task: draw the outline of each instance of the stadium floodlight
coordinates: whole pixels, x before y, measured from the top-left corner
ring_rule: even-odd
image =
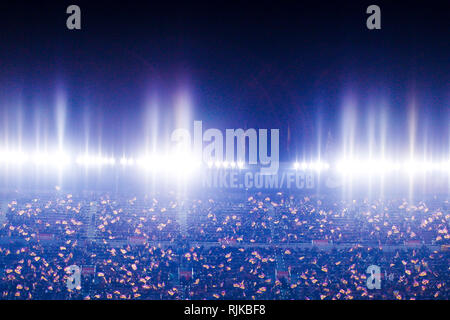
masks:
[[[33,155],[33,161],[35,165],[45,165],[49,163],[49,159],[50,157],[48,154],[44,153],[37,153]]]
[[[420,173],[424,174],[441,170],[447,170],[449,164],[426,161],[419,161],[414,159],[410,159],[402,162],[396,162],[383,159],[357,160],[355,159],[345,159],[337,163],[337,170],[344,174],[371,174],[375,172],[380,174],[384,174],[392,172],[403,172],[411,175]]]
[[[450,161],[446,162],[442,162],[439,166],[439,168],[440,170],[446,172],[444,171],[448,171],[450,174]]]
[[[294,169],[297,170],[301,169],[302,170],[311,170],[320,171],[327,170],[331,167],[330,166],[328,163],[320,161],[312,162],[308,163],[304,161],[300,163],[299,162],[295,162],[294,165]]]
[[[359,166],[354,160],[350,160],[344,159],[338,162],[336,167],[339,172],[343,174],[348,174],[358,169],[359,167]]]
[[[58,152],[56,153],[51,155],[51,163],[56,165],[59,166],[64,166],[69,164],[70,162],[70,158],[66,153],[62,152]]]
[[[320,161],[307,163],[303,161],[304,162],[298,163],[300,162],[295,162],[294,165],[295,170],[301,169],[302,170],[307,170],[307,169],[311,170],[320,171],[329,169],[330,165],[328,163]]]
[[[27,161],[28,160],[28,156],[24,153],[20,151],[0,151],[0,163],[19,165],[20,165]]]
[[[35,165],[40,166],[56,166],[60,167],[68,165],[70,162],[70,158],[67,154],[63,152],[49,153],[38,153],[40,152],[33,154],[32,159],[32,161]]]
[[[343,158],[339,161],[333,162],[333,167],[339,172],[344,175],[355,176],[370,176],[374,174],[384,175],[388,173],[398,172],[411,175],[420,174],[426,174],[438,172],[450,173],[450,161],[435,161],[410,158],[395,161],[382,158]],[[33,164],[37,166],[52,166],[61,167],[73,163],[83,166],[90,167],[107,165],[112,167],[117,163],[114,157],[95,156],[87,154],[72,158],[67,154],[62,151],[56,152],[39,152],[28,154],[21,151],[4,149],[0,151],[0,164],[11,166],[21,165],[25,163]],[[136,165],[140,166],[150,171],[155,172],[163,171],[170,172],[191,172],[201,166],[202,162],[187,151],[179,150],[174,153],[161,155],[155,154],[147,155],[141,158],[129,158],[124,155],[117,162],[124,167]],[[319,172],[330,169],[330,163],[318,160],[319,161],[304,162],[295,161],[293,165],[294,170],[311,170]],[[239,169],[243,169],[246,164],[242,161],[215,161],[209,160],[206,164],[208,168]]]
[[[372,174],[373,172],[382,173],[386,172],[391,170],[392,165],[389,161],[372,159],[368,160],[349,159],[345,159],[337,162],[337,170],[344,174]]]
[[[145,167],[145,162],[146,164],[145,158],[138,158],[136,161],[137,165],[139,165],[141,167]]]
[[[435,163],[428,161],[421,161],[423,162],[417,161],[412,160],[410,161],[405,162],[404,168],[411,174],[419,172],[423,173],[435,171],[439,170],[440,165],[438,164],[440,163]]]
[[[371,172],[384,173],[390,171],[391,167],[389,162],[387,161],[383,161],[369,160],[367,164],[367,169]]]
[[[195,158],[189,155],[186,155],[186,156],[179,159],[176,159],[176,163],[175,168],[179,168],[183,174],[190,173],[195,170],[201,166],[201,162],[199,161]]]
[[[318,161],[310,164],[310,168],[317,171],[321,171],[325,170],[329,168],[329,164],[324,162]]]
[[[403,167],[406,172],[406,173],[410,174],[414,174],[418,172],[421,168],[421,164],[418,162],[413,160],[409,160],[404,162]]]
[[[148,155],[144,157],[143,157],[138,160],[138,165],[139,165],[148,171],[153,171],[160,170],[165,166],[167,166],[172,165],[167,161],[166,161],[160,157],[155,155]]]
[[[76,160],[76,163],[80,165],[82,165],[86,163],[87,162],[86,159],[87,161],[87,156],[78,156]]]
[[[160,156],[156,155],[150,157],[149,168],[152,172],[157,173],[162,172],[171,174],[175,174],[177,178],[183,178],[189,177],[191,173],[198,169],[202,164],[200,160],[192,155],[189,151],[180,149],[172,153]]]
[[[356,173],[366,173],[370,175],[373,173],[384,173],[390,170],[390,164],[388,161],[380,160],[370,159],[368,160],[355,160],[351,163],[354,165]]]
[[[424,162],[422,165],[422,169],[427,172],[434,171],[436,168],[437,170],[436,164],[435,164],[431,162]]]
[[[100,156],[93,156],[86,155],[82,156],[78,156],[76,160],[76,163],[80,165],[89,167],[92,166],[113,165],[116,163],[115,158],[112,157],[108,158]]]
[[[172,172],[180,174],[184,174],[190,172],[194,170],[201,165],[201,162],[196,159],[188,153],[175,152],[177,153],[165,155],[149,155],[139,158],[136,162],[139,166],[150,172],[156,173],[157,172]],[[208,167],[212,167],[212,163],[208,163]]]
[[[123,157],[120,160],[120,164],[124,166],[131,166],[135,164],[133,163],[135,163],[133,158],[129,158]]]

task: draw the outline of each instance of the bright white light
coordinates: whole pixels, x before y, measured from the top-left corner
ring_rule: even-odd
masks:
[[[450,172],[450,161],[446,162],[443,162],[439,165],[439,169],[442,171],[446,171]]]
[[[431,157],[427,159],[415,159],[411,156],[405,159],[390,160],[385,159],[383,154],[383,158],[344,158],[333,165],[341,174],[352,176],[361,176],[382,175],[396,172],[410,175],[436,173],[443,173],[450,174],[450,160],[431,161]],[[82,166],[115,166],[116,158],[85,154],[74,158],[63,152],[38,152],[27,154],[21,151],[4,149],[0,151],[0,164],[11,166],[16,166],[25,164],[29,165],[53,167],[60,167],[76,163]],[[198,169],[202,164],[200,160],[196,158],[187,150],[178,149],[171,154],[154,154],[135,159],[124,156],[117,160],[123,167],[137,165],[154,173],[162,171],[184,175]],[[330,169],[330,164],[322,161],[302,162],[295,161],[292,166],[296,170],[313,170],[318,172]],[[235,162],[224,161],[208,161],[207,168],[243,169],[246,164],[242,161]]]
[[[33,157],[33,162],[37,165],[44,165],[49,163],[50,156],[48,154],[40,153],[35,153]]]
[[[342,173],[345,174],[349,174],[355,172],[360,172],[365,169],[364,168],[364,164],[356,160],[350,159],[346,159],[339,161],[337,165],[337,170]]]
[[[393,164],[392,164],[388,161],[384,160],[378,161],[374,160],[370,160],[368,163],[367,169],[370,171],[373,171],[379,173],[384,173],[392,170],[393,168]]]
[[[130,166],[134,165],[134,160],[135,159],[131,158],[122,157],[120,160],[120,164],[124,166]]]
[[[186,155],[180,157],[178,156],[174,157],[170,162],[175,170],[174,170],[176,173],[185,175],[185,176],[190,174],[201,166],[201,162],[199,161],[194,157],[188,153],[184,154]]]
[[[0,151],[0,163],[12,164],[16,165],[20,165],[27,161],[28,160],[28,156],[24,153],[19,151]]]
[[[82,155],[84,156],[78,156],[76,160],[76,163],[80,165],[89,167],[92,166],[113,165],[114,165],[116,161],[113,157],[109,158],[106,157],[96,156]]]
[[[310,162],[309,164],[305,162],[300,163],[296,162],[294,164],[294,169],[297,170],[299,169],[304,170],[310,169],[311,170],[320,171],[329,169],[330,165],[329,164],[325,162],[318,161],[316,162]]]
[[[440,167],[439,163],[435,163],[428,161],[417,161],[411,160],[406,162],[405,161],[404,167],[407,172],[411,174],[417,173],[421,172],[422,173],[437,171],[441,168]]]
[[[196,159],[189,152],[181,153],[180,151],[175,153],[166,155],[148,155],[144,157],[139,158],[136,162],[139,166],[143,168],[147,171],[155,174],[158,173],[175,173],[182,176],[187,176],[201,166],[201,162]],[[212,166],[212,163],[207,165]]]
[[[358,160],[356,159],[344,159],[346,160],[339,161],[337,165],[337,170],[345,174],[369,174],[376,173],[383,174],[402,171],[409,174],[427,173],[442,170],[444,166],[449,167],[446,165],[429,161],[419,161],[412,159],[402,162],[395,162],[383,159]]]
[[[66,154],[63,152],[59,152],[55,153],[35,153],[32,157],[32,161],[35,165],[40,166],[48,166],[50,165],[59,167],[68,165],[70,162],[70,157]]]
[[[237,168],[235,167],[242,168],[244,166],[242,162],[238,162],[230,161],[232,162],[224,161],[222,162],[218,161],[214,162],[210,161],[207,164],[208,168],[212,168],[213,167],[217,168],[232,169]]]
[[[405,162],[403,166],[404,170],[409,174],[414,174],[420,170],[421,168],[422,170],[422,164],[419,162],[412,160]]]
[[[319,171],[325,170],[329,168],[329,165],[330,164],[319,161],[318,162],[312,163],[310,164],[310,168],[314,170]]]
[[[169,165],[169,162],[165,159],[159,156],[153,155],[149,156],[147,156],[143,157],[138,160],[138,165],[139,165],[148,171],[158,171],[163,169],[164,167]]]
[[[70,157],[66,154],[62,152],[60,152],[52,155],[53,163],[59,166],[64,166],[69,164],[70,162]]]

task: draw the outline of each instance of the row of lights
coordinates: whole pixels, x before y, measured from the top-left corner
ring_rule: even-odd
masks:
[[[161,157],[152,156],[141,158],[136,160],[132,158],[124,158],[126,157],[120,159],[120,164],[124,166],[129,166],[138,165],[144,167],[154,168],[171,166],[173,165],[177,166],[177,165],[187,167],[201,167],[201,162],[186,156],[182,157],[169,157],[171,156]],[[240,169],[244,169],[244,162],[239,161],[237,162],[218,161],[214,162],[209,160],[206,164],[208,168]]]
[[[220,162],[213,162],[211,161],[207,163],[208,168],[213,168],[213,167],[217,168],[221,168],[228,169],[228,168],[235,169],[235,168],[242,169],[244,168],[244,163],[240,161],[238,162],[226,162],[228,161]]]
[[[336,170],[344,174],[350,174],[355,173],[359,174],[372,173],[384,173],[404,171],[408,173],[443,171],[450,171],[450,161],[446,162],[437,162],[423,161],[409,160],[402,162],[393,162],[380,159],[381,160],[364,160],[346,159],[336,163]],[[325,162],[317,161],[319,162],[295,162],[293,166],[295,170],[310,170],[321,171],[330,169],[331,165]]]
[[[338,162],[336,165],[336,171],[346,174],[356,173],[360,174],[365,173],[385,173],[403,171],[410,173],[424,172],[441,171],[450,171],[450,161],[446,162],[439,162],[423,161],[409,160],[402,162],[393,162],[385,160],[362,160],[346,159]],[[330,169],[331,165],[325,162],[317,161],[319,162],[295,162],[293,166],[295,170],[310,170],[321,171]]]
[[[373,159],[369,160],[345,159],[336,163],[335,169],[344,174],[363,173],[385,173],[403,171],[410,173],[423,172],[446,171],[450,171],[450,161],[446,162],[438,162],[409,160],[402,162],[393,162],[382,159],[377,160]],[[136,159],[132,158],[122,157],[118,162],[114,157],[110,157],[87,155],[80,155],[75,159],[75,163],[81,166],[91,167],[106,166],[114,166],[117,162],[123,166],[138,166],[154,170],[158,170],[164,168],[178,168],[182,169],[191,168],[197,168],[201,167],[201,162],[186,155],[158,156],[149,156]],[[0,151],[0,164],[15,165],[21,165],[27,163],[32,163],[38,166],[57,166],[59,167],[68,165],[72,162],[72,158],[64,152],[45,153],[39,152],[30,155],[20,151]],[[313,162],[295,162],[293,165],[294,170],[303,170],[324,171],[331,168],[330,163],[319,161]],[[210,161],[206,163],[208,168],[227,169],[243,169],[245,165],[242,161],[235,162],[221,161],[214,162]]]
[[[450,171],[450,161],[446,162],[416,161],[418,160],[407,160],[403,162],[395,162],[381,159],[375,160],[361,160],[347,159],[349,160],[344,160],[337,163],[337,171],[348,174],[355,173],[361,174],[362,173],[382,173],[401,172],[401,171],[412,174],[422,172],[435,172]]]
[[[137,166],[149,169],[155,170],[167,168],[196,168],[201,166],[201,162],[196,160],[191,157],[186,155],[158,156],[148,156],[136,159],[132,158],[122,157],[117,161],[114,157],[110,157],[87,155],[81,155],[75,158],[75,163],[81,166],[91,167],[106,166],[114,166],[118,163],[122,166]],[[37,153],[28,155],[23,152],[8,151],[0,152],[0,164],[13,165],[21,165],[31,163],[40,166],[48,165],[61,167],[66,166],[72,163],[72,158],[68,155],[62,152],[50,153]],[[207,162],[207,167],[209,168],[244,169],[244,162],[225,162]]]
[[[297,170],[312,170],[319,171],[328,170],[330,167],[329,163],[318,161],[316,162],[308,162],[310,163],[304,162],[300,162],[302,163],[296,162],[294,164],[294,169]]]
[[[72,161],[71,157],[67,154],[63,152],[46,153],[40,152],[29,154],[23,152],[9,151],[0,152],[0,164],[15,165],[21,165],[27,163],[32,163],[38,166],[57,166],[59,167],[69,165]],[[75,162],[80,165],[89,166],[112,165],[116,162],[114,158],[110,157],[94,156],[83,155],[76,158]]]

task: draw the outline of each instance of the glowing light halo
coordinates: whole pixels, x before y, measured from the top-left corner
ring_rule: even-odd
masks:
[[[320,171],[327,170],[331,167],[329,163],[325,162],[318,160],[320,161],[310,162],[308,163],[304,161],[300,163],[301,162],[295,162],[293,166],[295,170],[312,170],[320,172]]]
[[[158,172],[191,173],[202,167],[213,169],[228,170],[239,170],[245,168],[245,163],[241,161],[234,162],[220,161],[203,163],[187,151],[180,150],[170,153],[162,154],[154,153],[138,158],[123,156],[117,159],[113,156],[97,155],[85,153],[75,157],[69,153],[62,151],[51,152],[47,151],[25,152],[21,150],[0,149],[0,166],[20,166],[27,165],[64,167],[73,164],[84,167],[99,167],[106,166],[113,167],[117,165],[124,167],[139,167],[151,172]],[[396,173],[410,175],[433,173],[450,173],[450,160],[440,160],[430,161],[431,158],[419,160],[411,156],[405,160],[393,160],[383,157],[377,158],[349,158],[344,157],[339,160],[330,163],[322,161],[294,161],[291,168],[295,170],[307,170],[319,172],[330,170],[334,170],[341,174],[348,176],[369,175],[377,174],[382,175]]]
[[[83,154],[85,155],[81,155],[76,158],[76,163],[83,166],[90,167],[94,166],[111,165],[115,165],[116,161],[114,157],[92,156],[94,155]]]
[[[70,157],[68,154],[62,151],[58,151],[58,152],[51,153],[45,152],[35,152],[31,157],[33,163],[37,166],[55,166],[62,167],[67,165],[71,163]]]

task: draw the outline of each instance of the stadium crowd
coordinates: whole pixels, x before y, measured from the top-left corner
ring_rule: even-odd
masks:
[[[347,201],[313,197],[300,197],[280,193],[271,195],[253,194],[241,199],[228,197],[195,199],[179,199],[173,195],[118,198],[107,195],[91,197],[62,194],[36,198],[25,197],[8,202],[0,221],[0,295],[2,299],[349,299],[448,299],[449,254],[447,250],[449,242],[448,225],[450,218],[448,201],[435,199],[412,204],[404,200],[358,200]],[[380,266],[382,283],[381,289],[369,289],[366,283],[370,264]],[[81,266],[81,286],[71,289],[67,288],[68,268],[72,265]]]

